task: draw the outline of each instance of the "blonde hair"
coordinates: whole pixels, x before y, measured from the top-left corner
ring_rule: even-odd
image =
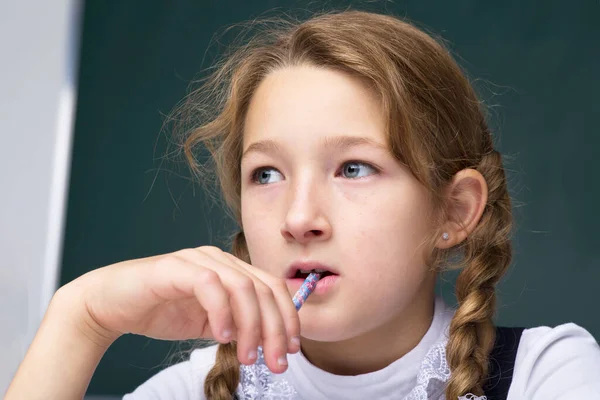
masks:
[[[511,258],[511,207],[501,156],[494,148],[485,113],[470,83],[441,41],[397,17],[367,12],[347,10],[320,14],[302,22],[290,22],[280,19],[256,22],[251,26],[261,31],[220,61],[198,90],[191,92],[175,114],[176,129],[184,134],[182,148],[193,172],[201,178],[206,163],[200,162],[197,149],[203,146],[210,152],[225,201],[240,224],[240,165],[243,123],[250,99],[259,84],[271,71],[288,66],[308,64],[339,71],[357,77],[376,93],[387,118],[387,131],[391,151],[431,193],[441,221],[451,217],[451,199],[444,196],[443,190],[457,172],[466,168],[474,168],[482,174],[488,184],[489,196],[481,220],[468,238],[450,252],[435,250],[433,244],[442,232],[434,232],[428,244],[431,250],[430,265],[437,268],[445,261],[459,254],[458,264],[462,269],[456,281],[457,310],[451,322],[446,356],[452,372],[445,395],[450,400],[470,392],[480,396],[488,371],[488,357],[495,339],[495,329],[492,319],[495,308],[495,286],[509,265]],[[234,343],[219,346],[216,362],[205,382],[205,395],[211,399],[231,399],[239,383],[239,364]],[[250,263],[243,231],[235,236],[232,253]]]

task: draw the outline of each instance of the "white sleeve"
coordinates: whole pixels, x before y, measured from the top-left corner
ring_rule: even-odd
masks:
[[[564,400],[600,399],[600,347],[594,338],[588,331],[573,323],[568,323],[555,328],[541,327],[524,330],[519,345],[516,356],[512,382],[507,399],[512,400],[526,399],[531,400],[545,400],[549,399]]]
[[[210,370],[213,366],[215,361],[217,345],[191,351],[190,360],[176,364],[161,371],[136,388],[133,392],[125,395],[122,400],[206,400],[204,393],[204,384],[205,378]]]

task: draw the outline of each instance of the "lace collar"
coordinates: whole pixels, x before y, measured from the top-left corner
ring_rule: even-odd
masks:
[[[262,349],[259,348],[257,363],[249,366],[241,365],[240,383],[236,395],[239,400],[256,400],[260,399],[285,400],[300,400],[298,393],[288,380],[281,376],[273,374],[268,368],[265,363]],[[418,373],[416,386],[403,400],[429,400],[434,399],[445,400],[444,392],[446,384],[450,377],[450,370],[446,358],[446,350],[447,338],[432,346],[422,362]],[[468,394],[464,396],[460,396],[458,400],[486,400],[485,396],[480,397]]]

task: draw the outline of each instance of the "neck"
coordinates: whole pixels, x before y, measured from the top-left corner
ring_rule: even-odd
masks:
[[[375,330],[367,332],[360,336],[337,342],[320,342],[302,338],[302,351],[305,357],[315,366],[325,371],[338,375],[359,375],[381,370],[402,357],[416,347],[430,327],[433,319],[435,296],[424,296],[410,306],[410,308]]]

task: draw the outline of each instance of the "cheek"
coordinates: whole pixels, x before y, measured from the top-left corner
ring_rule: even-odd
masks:
[[[373,235],[378,238],[382,237],[386,237],[397,243],[410,242],[417,237],[423,237],[430,228],[428,221],[429,210],[426,203],[423,198],[413,191],[402,191],[386,196],[380,196],[372,200],[361,207],[360,212],[355,214],[354,222],[360,229],[363,235]]]
[[[254,200],[246,200],[242,199],[242,224],[251,261],[254,266],[269,271],[269,264],[266,259],[266,255],[273,253],[277,244],[277,237],[273,234],[279,232],[274,219],[274,214],[272,210],[258,203]]]
[[[378,202],[371,202],[372,207],[363,207],[361,212],[346,220],[347,224],[346,234],[354,236],[354,238],[348,237],[346,242],[354,242],[358,246],[351,246],[353,255],[357,259],[372,260],[377,269],[394,274],[416,267],[424,261],[426,250],[424,244],[430,233],[431,228],[428,219],[429,209],[418,193],[408,192],[402,192],[386,198],[380,198]]]

